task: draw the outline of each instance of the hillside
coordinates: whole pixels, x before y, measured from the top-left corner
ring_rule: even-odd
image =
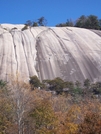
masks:
[[[85,81],[83,80],[87,78],[93,81],[97,81],[101,80],[101,31],[83,29],[79,28],[71,27],[32,27],[22,31],[23,25],[1,24],[0,27],[0,79],[7,80],[9,80],[12,76],[14,77],[18,74],[21,79],[28,80],[30,76],[36,75],[38,76],[40,80],[47,79],[52,79],[56,77],[60,77],[64,80],[72,81],[79,80],[80,82]]]

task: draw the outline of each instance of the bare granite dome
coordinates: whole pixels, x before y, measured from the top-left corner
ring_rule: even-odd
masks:
[[[74,81],[78,80],[82,82],[83,80],[87,78],[91,80],[92,81],[101,81],[101,31],[83,29],[79,28],[71,27],[33,27],[26,29],[22,31],[23,25],[1,24],[0,27],[0,79],[7,80],[9,80],[12,76],[16,77],[18,74],[21,79],[28,80],[30,76],[36,75],[41,79],[39,80],[48,79],[52,79],[56,77],[61,77],[63,80]]]

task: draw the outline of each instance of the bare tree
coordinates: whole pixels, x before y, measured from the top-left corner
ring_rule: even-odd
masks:
[[[10,87],[12,94],[12,99],[14,103],[14,111],[15,115],[14,119],[15,117],[15,122],[17,125],[18,130],[18,134],[25,134],[26,132],[25,133],[26,129],[26,124],[29,110],[31,109],[32,105],[32,95],[30,90],[30,86],[27,84],[22,82],[14,81],[13,81]]]

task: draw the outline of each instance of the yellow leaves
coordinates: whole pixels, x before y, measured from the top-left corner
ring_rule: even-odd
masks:
[[[77,131],[78,127],[78,125],[74,123],[67,123],[65,127],[67,129],[64,130],[64,134],[73,134]]]
[[[77,119],[77,117],[80,113],[80,107],[77,105],[73,105],[68,112],[67,115],[66,121],[75,121],[73,120]]]
[[[33,123],[34,126],[35,124],[36,131],[40,131],[40,133],[38,134],[42,133],[42,134],[46,133],[46,134],[50,133],[48,134],[52,133],[52,130],[53,132],[55,128],[57,123],[57,119],[55,115],[54,111],[52,107],[52,105],[50,101],[46,99],[42,99],[42,101],[41,99],[39,103],[39,99],[37,102],[36,100],[36,105],[32,111],[30,113],[30,117],[32,117]]]
[[[64,120],[62,122],[62,126],[61,129],[62,127],[61,132],[63,134],[72,134],[76,132],[78,127],[77,122],[80,111],[80,109],[77,105],[73,105],[70,109],[69,112],[68,110],[64,117]]]

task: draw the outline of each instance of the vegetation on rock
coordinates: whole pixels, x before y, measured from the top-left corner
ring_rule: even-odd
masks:
[[[98,19],[98,17],[94,15],[91,15],[87,16],[83,15],[81,16],[74,22],[70,19],[69,21],[67,18],[67,22],[58,24],[57,23],[56,27],[62,27],[71,26],[83,28],[92,29],[101,30],[101,19]]]

